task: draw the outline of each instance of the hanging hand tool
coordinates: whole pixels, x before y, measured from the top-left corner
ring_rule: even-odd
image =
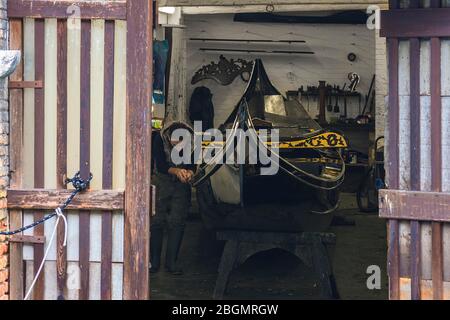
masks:
[[[375,79],[375,73],[372,78],[368,93],[367,94],[365,98],[365,104],[363,109],[361,115],[364,115],[366,112],[367,107],[371,96],[372,96],[372,91],[374,87]]]
[[[344,119],[347,119],[347,97],[346,93],[347,93],[345,89],[347,84],[345,83],[342,90],[343,94],[344,102]]]
[[[329,99],[327,107],[327,111],[330,112],[332,112],[333,107],[332,104],[332,99],[333,89],[331,88],[328,90],[329,94]]]
[[[338,103],[339,101],[339,93],[340,89],[339,86],[337,86],[336,91],[336,96],[335,105],[333,111],[336,113],[340,113],[340,108]]]

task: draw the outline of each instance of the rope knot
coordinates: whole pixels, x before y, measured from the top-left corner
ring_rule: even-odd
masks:
[[[73,178],[67,179],[66,180],[66,184],[71,183],[72,185],[76,190],[80,192],[85,190],[89,187],[90,181],[91,181],[93,177],[92,173],[90,173],[88,178],[87,180],[83,180],[81,177],[79,170],[74,176]]]

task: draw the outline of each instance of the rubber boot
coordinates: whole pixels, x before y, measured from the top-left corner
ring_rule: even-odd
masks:
[[[184,227],[176,227],[174,228],[170,228],[168,232],[167,246],[166,257],[166,270],[170,273],[176,275],[180,275],[184,272],[177,266],[177,259],[184,233]]]
[[[152,229],[151,227],[150,249],[150,258],[151,266],[150,271],[151,273],[155,273],[159,271],[161,258],[161,254],[163,242],[163,228],[159,227],[153,227]]]

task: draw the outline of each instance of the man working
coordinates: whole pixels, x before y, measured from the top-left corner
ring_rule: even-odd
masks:
[[[192,129],[188,125],[181,122],[175,122],[167,125],[161,133],[153,135],[152,152],[152,157],[155,169],[151,180],[156,187],[156,214],[151,220],[151,234],[150,243],[151,267],[150,272],[154,273],[159,272],[164,232],[164,226],[167,225],[167,241],[165,266],[167,271],[176,275],[183,273],[176,263],[184,232],[188,210],[190,205],[191,191],[189,183],[194,173],[194,165],[174,165],[171,159],[171,150],[181,142],[171,140],[172,134],[176,129],[185,129],[192,133]]]

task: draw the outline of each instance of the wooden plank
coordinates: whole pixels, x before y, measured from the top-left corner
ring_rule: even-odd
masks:
[[[420,288],[421,294],[420,299],[425,300],[434,300],[433,291],[433,286],[432,281],[428,280],[421,280],[420,284]],[[400,278],[401,288],[401,300],[411,300],[411,294],[410,290],[411,284],[411,278]],[[450,282],[444,281],[443,284],[443,299],[447,300],[450,299]]]
[[[114,105],[113,116],[114,120],[113,127],[113,182],[113,189],[125,189],[126,150],[126,50],[126,46],[122,45],[126,42],[126,22],[122,21],[115,21],[114,58]],[[115,264],[117,270],[119,269],[118,265],[120,265],[120,273],[112,270],[112,276],[114,280],[112,288],[112,299],[122,299],[123,266],[124,244],[124,215],[123,211],[114,211],[112,219],[113,236],[112,243],[112,260]],[[120,279],[120,283],[116,283],[117,279]]]
[[[96,19],[91,21],[91,50],[90,57],[91,61],[90,78],[90,103],[91,107],[90,112],[90,141],[89,145],[90,151],[90,169],[96,180],[92,180],[90,188],[94,190],[102,189],[103,165],[103,112],[104,96],[103,92],[104,82],[104,51],[105,21]],[[89,253],[90,271],[89,280],[90,284],[89,289],[89,299],[94,300],[100,299],[101,283],[102,234],[102,226],[103,212],[91,211],[90,218],[90,234]]]
[[[33,88],[43,88],[43,81],[39,80],[35,81],[29,81],[15,80],[11,80],[12,79],[10,76],[10,82],[9,80],[8,86],[9,90],[14,89]]]
[[[420,190],[420,117],[421,113],[420,106],[420,42],[418,38],[412,38],[409,40],[410,44],[410,147],[410,184],[412,190]],[[411,260],[411,297],[414,301],[420,299],[421,260],[421,227],[419,221],[411,221],[410,227],[411,233],[411,246],[410,250]],[[410,7],[419,7],[418,0],[414,0],[410,2]]]
[[[23,137],[23,185],[20,187],[27,188],[34,188],[34,160],[35,112],[35,88],[26,88],[23,90],[24,98],[24,104],[23,108],[28,112],[24,112]],[[23,22],[23,50],[24,80],[27,81],[33,81],[36,79],[35,74],[35,34],[34,19],[25,18]],[[23,249],[26,251],[33,248],[29,247]],[[27,215],[32,213],[23,213]]]
[[[67,199],[73,190],[57,190],[35,189],[11,189],[7,192],[8,208],[15,209],[26,209],[47,210],[51,210],[57,207]],[[124,191],[106,190],[89,190],[78,194],[69,205],[67,209],[70,210],[121,210],[124,208]]]
[[[125,2],[120,1],[114,2],[82,2],[56,1],[34,0],[8,0],[8,17],[13,18],[29,17],[38,18],[60,18],[58,19],[68,18],[74,16],[84,19],[99,19],[122,20],[126,19],[126,7]]]
[[[443,228],[441,223],[433,222],[432,225],[432,272],[433,294],[433,298],[437,300],[442,300],[443,296],[443,288],[442,284],[443,280],[443,257],[442,232]]]
[[[111,299],[114,300],[122,300],[123,288],[123,264],[121,263],[113,263],[112,266],[112,288]]]
[[[66,189],[64,182],[66,177],[67,167],[67,21],[63,20],[58,20],[57,29],[58,42],[57,69],[57,80],[58,78],[57,94],[57,178],[56,176],[57,189]],[[64,245],[64,238],[65,228],[63,224],[59,224],[57,234],[57,263],[56,267],[57,275],[57,294],[59,300],[65,300],[65,287],[67,272],[67,251]]]
[[[47,300],[55,300],[58,298],[57,295],[57,283],[56,279],[57,271],[57,266],[56,261],[47,261],[42,272],[45,273],[45,284],[44,299]]]
[[[442,166],[441,141],[441,119],[442,115],[441,88],[441,43],[439,38],[431,38],[431,57],[430,61],[431,69],[430,73],[431,89],[431,153],[433,157],[431,172],[431,190],[438,192],[442,190],[441,170]],[[432,222],[432,259],[433,263],[432,270],[433,293],[434,299],[442,299],[443,295],[443,262],[442,225],[437,222]]]
[[[432,191],[441,191],[441,170],[442,166],[441,139],[442,126],[441,121],[442,114],[441,107],[441,48],[440,39],[436,38],[432,38],[431,41],[431,115],[431,151],[433,156],[432,177]]]
[[[149,214],[151,206],[150,199],[150,170],[146,170],[150,162],[151,142],[151,112],[150,108],[152,85],[152,3],[136,0],[128,0],[127,6],[127,106],[126,167],[125,229],[124,258],[124,299],[149,299],[149,277],[148,273],[149,259]]]
[[[79,289],[80,285],[80,271],[78,261],[68,261],[67,268],[67,299],[70,300],[78,300]]]
[[[410,164],[410,151],[411,147],[410,140],[410,74],[410,44],[408,40],[399,41],[399,46],[398,85],[399,111],[399,120],[397,129],[398,131],[398,141],[399,183],[399,189],[409,190],[411,186]],[[401,256],[405,253],[401,251]]]
[[[113,175],[112,171],[113,161],[113,125],[114,117],[113,113],[114,109],[114,50],[115,26],[113,21],[105,21],[105,28],[104,66],[104,96],[103,119],[103,166],[102,189],[112,189],[112,179]],[[101,269],[101,300],[110,300],[112,296],[112,290],[111,286],[112,276],[112,211],[106,211],[102,217],[102,242],[101,246],[102,250]]]
[[[34,245],[32,244],[24,244],[23,249],[23,260],[30,261],[32,262],[34,255]],[[30,211],[24,211],[23,218],[23,225],[28,225],[34,222],[34,214]],[[33,229],[28,229],[23,232],[23,235],[28,236],[33,236],[34,232]]]
[[[381,26],[380,35],[383,37],[395,37],[400,38],[419,37],[447,37],[450,33],[450,8],[423,8],[419,9],[400,9],[381,11],[380,20],[381,18]],[[411,21],[415,21],[412,25]]]
[[[113,155],[113,189],[125,189],[126,148],[126,64],[127,57],[126,54],[126,46],[122,45],[126,42],[127,33],[126,22],[122,21],[115,21],[115,25],[114,68],[114,107],[113,142],[114,146]]]
[[[388,152],[386,169],[387,173],[387,186],[394,189],[398,188],[399,180],[398,174],[399,166],[398,146],[399,138],[398,130],[399,118],[398,80],[398,39],[388,39],[389,79],[389,93],[388,116],[388,141],[387,139]],[[390,299],[399,299],[399,226],[397,220],[391,220],[388,224],[388,232],[389,236],[388,245],[388,267]]]
[[[33,265],[33,261],[25,261],[24,264],[25,264],[24,269],[24,274],[25,279],[24,280],[25,292],[28,292],[29,289],[33,280],[33,272],[34,274]],[[33,290],[35,290],[34,288]]]
[[[17,188],[22,186],[22,173],[23,127],[23,91],[11,91],[9,96],[10,114],[10,167],[11,173],[10,186]],[[22,244],[11,242],[10,238],[9,261],[10,265],[9,278],[9,294],[11,300],[18,300],[23,298],[23,275]],[[23,51],[22,41],[23,29],[22,20],[18,19],[10,19],[10,49]],[[22,226],[22,211],[18,210],[14,211],[10,211],[9,220],[9,225],[10,229],[15,229]],[[16,69],[16,70],[10,77],[10,81],[23,81],[23,60]]]
[[[81,21],[78,19],[69,19],[67,25],[68,25],[67,34],[68,39],[67,50],[67,95],[68,99],[67,104],[67,116],[68,120],[67,127],[67,176],[73,176],[76,172],[80,170],[80,161],[79,157],[80,149],[80,117],[81,93],[80,84],[81,36]]]
[[[80,168],[81,176],[84,180],[89,176],[90,172],[90,72],[91,62],[90,58],[91,38],[91,24],[89,20],[81,20],[81,31],[80,82],[80,136]],[[80,276],[80,281],[79,300],[88,300],[89,296],[89,271],[90,237],[90,216],[89,212],[80,212],[79,223],[79,254]]]
[[[68,223],[67,240],[67,258],[68,262],[70,261],[77,262],[77,267],[78,269],[79,251],[79,212],[75,210],[73,211],[66,211],[66,215]]]
[[[35,93],[36,89],[27,88],[23,89],[24,101],[23,109],[28,111],[23,113],[23,126],[22,175],[22,188],[34,188],[35,152]],[[27,18],[23,20],[23,66],[24,74],[23,79],[26,81],[31,81],[36,79],[35,74],[35,20]],[[34,252],[34,245],[30,244],[23,244],[23,259],[26,260],[33,260]],[[34,222],[34,215],[33,211],[23,211],[23,223],[28,224]],[[33,235],[34,230],[29,229],[22,234],[26,235]],[[31,269],[33,264],[31,261]]]
[[[400,220],[399,223],[399,277],[410,277],[411,271],[411,234],[410,221]]]
[[[45,112],[44,145],[44,188],[49,189],[56,189],[57,185],[57,95],[57,88],[58,84],[57,73],[57,63],[46,63],[45,66],[44,106]],[[57,61],[57,19],[45,19],[45,61]],[[49,240],[53,231],[56,219],[53,219],[44,224],[44,233]],[[56,260],[56,243],[51,244],[47,242],[44,247],[50,246],[49,252],[47,260]],[[56,282],[56,271],[52,276],[51,283]]]
[[[90,188],[94,190],[102,189],[103,167],[103,139],[104,95],[104,66],[105,20],[91,20],[91,31],[90,58],[92,62],[90,65],[90,92],[93,92],[90,96],[90,109],[89,116],[91,125],[89,128],[89,147],[91,151],[89,153],[89,171],[93,174],[94,178],[91,182]]]
[[[113,214],[112,222],[113,234],[114,236],[112,240],[112,261],[118,263],[122,263],[124,260],[124,216],[123,212],[114,211]]]
[[[420,119],[421,115],[420,100],[420,42],[418,38],[412,38],[410,41],[410,146],[411,144],[410,153],[410,178],[411,190],[420,190],[420,168],[421,164],[420,159]]]
[[[80,96],[81,98],[80,86],[81,24],[81,19],[70,18],[67,22],[67,98],[67,152],[67,176],[71,177],[79,170],[80,160]],[[80,271],[78,262],[79,258],[79,212],[75,210],[67,212],[68,228],[67,253],[68,266],[67,269],[67,299],[78,299],[80,284],[80,278],[79,280]]]
[[[45,180],[44,170],[45,164],[44,154],[45,142],[45,120],[44,89],[35,89],[35,138],[34,142],[35,148],[34,175],[34,188],[44,188]],[[45,67],[45,21],[41,19],[35,19],[35,76],[39,79],[44,79]],[[36,283],[34,290],[34,300],[42,300],[44,297],[45,275],[46,274],[42,273]],[[44,245],[38,244],[34,244],[34,272],[37,272],[44,254]],[[34,228],[34,235],[44,235],[44,225],[42,224]],[[44,216],[44,212],[35,212],[34,217],[35,221],[40,219]]]
[[[420,187],[422,191],[431,191],[431,167],[432,159],[431,155],[430,120],[430,88],[431,84],[430,79],[430,52],[431,46],[429,40],[421,40],[420,65],[420,100],[420,145]],[[430,280],[432,279],[432,261],[431,257],[432,251],[432,231],[431,222],[422,222],[420,226],[421,230],[421,279]]]
[[[240,1],[232,0],[159,0],[158,3],[159,7],[166,6],[233,6],[256,5],[263,5],[267,7],[267,3],[274,3],[275,7],[279,5],[296,5],[301,1],[295,0],[279,0],[275,1],[259,0],[238,0]],[[304,0],[300,3],[309,4],[316,4],[321,3],[326,4],[330,4],[330,0]],[[351,3],[364,4],[384,4],[387,2],[376,0],[370,2],[362,0],[356,0]],[[342,0],[337,0],[332,3],[349,3],[348,1]]]
[[[409,191],[399,190],[391,190],[385,189],[380,191],[380,217],[384,218],[426,221],[432,221],[449,222],[450,218],[448,214],[450,210],[450,193],[430,192]]]
[[[387,169],[388,177],[387,183],[389,188],[394,189],[398,189],[399,179],[398,173],[399,169],[399,157],[398,153],[399,134],[398,130],[399,122],[399,109],[398,86],[398,50],[399,44],[397,39],[388,39],[389,78],[389,88],[388,121],[388,159],[386,169]]]
[[[14,235],[8,238],[8,240],[9,242],[14,243],[25,243],[44,244],[45,242],[45,236],[34,236],[18,235]]]
[[[97,262],[90,262],[89,265],[89,270],[90,274],[89,279],[90,279],[89,284],[89,300],[100,300],[101,298],[101,281],[100,283],[101,275],[101,263]]]
[[[410,225],[411,235],[411,249],[410,247],[411,255],[411,264],[410,262],[411,270],[411,300],[419,300],[421,295],[420,291],[421,269],[421,227],[419,221],[412,221]]]
[[[399,295],[400,291],[399,286],[399,226],[397,220],[390,220],[388,223],[388,265],[389,287],[389,298],[393,300],[399,299]]]

